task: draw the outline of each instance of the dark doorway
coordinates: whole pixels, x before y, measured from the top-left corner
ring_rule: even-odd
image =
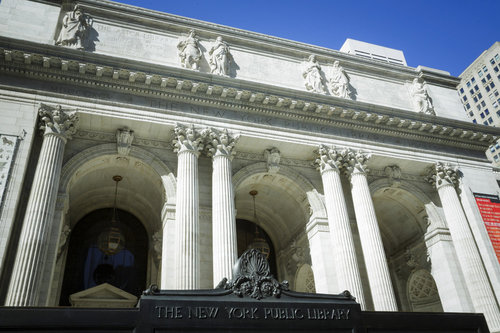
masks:
[[[261,228],[254,223],[246,220],[241,219],[237,219],[236,223],[237,231],[237,236],[238,258],[249,248],[253,241],[256,236],[256,227],[260,236],[260,237],[264,238],[270,247],[270,252],[268,260],[270,267],[271,274],[278,279],[276,262],[274,246],[270,238],[263,228]]]
[[[90,288],[103,283],[108,283],[127,292],[139,297],[146,288],[147,256],[148,250],[148,240],[146,231],[141,223],[134,215],[122,210],[117,210],[119,222],[111,226],[111,219],[113,212],[112,207],[91,212],[78,222],[71,234],[60,300],[60,305],[69,305],[69,295]],[[123,237],[123,249],[116,253],[110,254],[104,252],[98,243],[99,236],[112,226],[118,227]]]

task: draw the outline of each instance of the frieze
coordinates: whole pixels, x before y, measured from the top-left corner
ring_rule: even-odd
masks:
[[[353,130],[364,132],[358,139],[378,139],[383,135],[420,141],[433,142],[440,145],[453,145],[482,151],[488,143],[494,142],[497,137],[489,134],[444,125],[409,119],[350,109],[300,100],[290,100],[289,106],[286,98],[255,92],[250,92],[227,87],[216,86],[168,77],[160,77],[146,74],[138,76],[131,80],[130,71],[125,69],[115,70],[112,77],[100,76],[99,81],[82,79],[81,74],[98,76],[97,65],[80,66],[71,72],[67,71],[73,78],[62,77],[62,63],[61,59],[42,60],[42,64],[32,60],[29,64],[25,63],[26,53],[18,51],[0,50],[4,55],[4,62],[10,62],[12,66],[2,66],[0,70],[9,71],[30,76],[38,76],[48,79],[48,74],[34,71],[28,71],[19,65],[35,67],[39,65],[51,70],[54,65],[54,75],[50,75],[50,80],[59,80],[79,82],[90,86],[103,87],[120,90],[129,94],[150,95],[185,101],[192,103],[209,103],[234,110],[238,109],[258,113],[272,114],[292,120],[297,125],[292,129],[308,131],[315,130],[320,133],[328,134],[324,127],[338,126],[351,129],[349,133]],[[240,120],[272,125],[269,118],[252,116],[252,119],[243,118]],[[312,129],[310,124],[303,126],[304,120],[324,125]],[[161,108],[161,102],[157,102],[151,99],[151,108]],[[217,97],[217,100],[207,101],[212,97]],[[91,70],[95,69],[95,73],[86,71]],[[38,56],[31,59],[40,59]]]

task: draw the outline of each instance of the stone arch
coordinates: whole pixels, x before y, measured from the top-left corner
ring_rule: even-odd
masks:
[[[301,292],[316,293],[316,291],[313,271],[311,266],[307,263],[303,263],[299,268],[296,273],[295,278],[295,291]]]

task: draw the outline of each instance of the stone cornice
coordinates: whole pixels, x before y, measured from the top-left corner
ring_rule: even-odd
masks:
[[[15,46],[25,45],[24,50],[14,49],[0,46],[0,72],[48,81],[66,82],[71,84],[159,98],[165,98],[200,105],[206,105],[223,109],[236,109],[299,121],[307,121],[329,126],[347,128],[354,131],[365,132],[394,137],[404,137],[408,139],[475,150],[484,150],[500,136],[499,129],[387,107],[272,86],[232,78],[228,78],[177,68],[153,65],[135,61],[127,61],[128,68],[112,66],[119,63],[123,64],[123,60],[107,56],[91,54],[92,63],[88,62],[89,54],[81,51],[32,43],[0,38],[0,45]],[[25,50],[25,49],[44,49],[50,56]]]

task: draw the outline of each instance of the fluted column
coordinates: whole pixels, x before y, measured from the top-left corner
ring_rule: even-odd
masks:
[[[323,145],[319,147],[319,159],[317,160],[321,174],[323,183],[325,198],[325,203],[328,216],[328,221],[333,248],[333,256],[337,275],[338,287],[343,290],[349,290],[351,293],[361,305],[362,309],[365,309],[365,300],[359,270],[353,238],[348,214],[340,177],[340,170],[343,160],[342,152]]]
[[[375,311],[397,311],[397,306],[381,236],[366,176],[366,162],[370,156],[361,152],[357,152],[349,151],[346,155],[347,167],[352,186],[352,194],[356,218],[370,287]]]
[[[219,131],[211,128],[208,133],[207,154],[212,157],[213,161],[212,188],[212,241],[213,253],[213,282],[215,286],[224,278],[232,279],[232,269],[237,257],[237,241],[235,212],[234,195],[232,183],[232,171],[231,164],[235,142],[234,138],[230,137],[227,131]]]
[[[6,302],[7,306],[37,306],[38,302],[42,280],[42,275],[49,245],[49,233],[53,219],[59,184],[65,144],[75,132],[78,119],[74,111],[63,111],[61,106],[54,107],[43,105],[39,108],[40,126],[44,136],[39,158],[26,210],[9,289]]]
[[[448,164],[438,163],[431,170],[427,180],[432,184],[436,186],[443,208],[447,223],[458,258],[459,263],[462,269],[475,311],[484,314],[491,332],[500,332],[500,310],[496,302],[494,293],[492,289],[479,252],[456,190],[458,183],[458,176],[457,171]]]
[[[200,271],[199,234],[199,197],[198,174],[198,160],[199,152],[203,149],[202,136],[194,127],[185,127],[181,125],[176,125],[175,129],[174,150],[178,155],[176,213],[175,240],[175,285],[176,289],[196,289],[200,287]]]

